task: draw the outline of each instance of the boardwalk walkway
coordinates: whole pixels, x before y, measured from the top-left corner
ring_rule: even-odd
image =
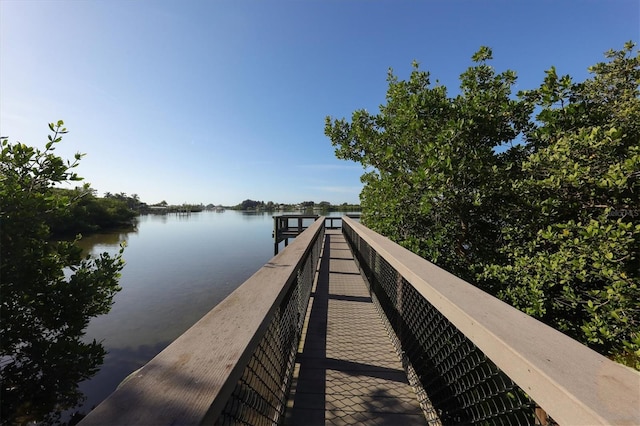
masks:
[[[408,383],[405,373],[373,304],[366,285],[359,272],[347,243],[339,231],[327,231],[317,284],[313,292],[306,325],[298,356],[295,375],[286,423],[294,425],[342,425],[359,423],[382,425],[422,425],[426,423],[413,389]]]

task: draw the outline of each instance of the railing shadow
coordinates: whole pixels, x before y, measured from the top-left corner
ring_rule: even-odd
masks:
[[[287,413],[286,424],[294,425],[299,424],[315,425],[324,424],[324,412],[326,400],[326,369],[319,364],[326,356],[326,346],[328,315],[329,285],[330,236],[326,233],[323,252],[318,270],[318,278],[315,290],[311,295],[312,299],[312,305],[303,350],[299,353],[296,360],[300,365],[300,369],[294,384],[296,391],[293,410]],[[306,396],[300,390],[314,389],[312,397],[306,398],[305,403],[300,400]],[[304,404],[308,409],[303,411],[298,408]]]
[[[304,345],[296,360],[300,365],[296,383],[292,409],[288,412],[285,424],[298,425],[352,424],[356,423],[389,425],[408,424],[426,424],[425,420],[414,395],[407,395],[408,380],[402,368],[388,366],[378,358],[378,351],[384,351],[377,341],[366,342],[362,345],[353,345],[348,335],[335,334],[337,322],[333,308],[329,317],[329,301],[336,301],[343,304],[340,309],[352,310],[358,304],[364,303],[373,305],[371,297],[347,294],[335,294],[330,291],[329,276],[338,277],[358,274],[334,271],[330,264],[332,260],[353,260],[349,249],[331,248],[331,241],[336,235],[326,234],[324,250],[320,263],[318,279],[313,298]],[[365,320],[379,321],[376,312],[370,311],[373,315]],[[330,335],[331,345],[328,349],[328,327],[335,331]],[[351,328],[357,333],[357,323]],[[382,339],[388,339],[383,332]],[[337,251],[342,252],[336,257]]]

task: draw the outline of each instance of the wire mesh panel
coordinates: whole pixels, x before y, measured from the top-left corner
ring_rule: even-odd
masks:
[[[278,424],[285,410],[295,363],[295,357],[300,339],[312,287],[322,245],[324,233],[324,229],[317,236],[311,248],[306,254],[295,274],[293,281],[287,293],[273,315],[265,334],[255,350],[225,407],[215,423],[220,425],[233,424],[244,424],[253,426]]]
[[[547,419],[540,420],[536,418],[536,404],[480,350],[346,223],[343,223],[343,231],[371,287],[371,291],[388,323],[393,339],[402,358],[410,380],[416,388],[428,420],[433,424],[477,424],[506,425],[547,424]]]

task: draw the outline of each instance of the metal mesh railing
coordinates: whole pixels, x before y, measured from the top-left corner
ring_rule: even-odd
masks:
[[[273,315],[265,334],[258,345],[216,423],[221,425],[234,424],[244,424],[253,426],[278,424],[285,410],[295,363],[295,358],[319,258],[322,247],[324,232],[323,228],[307,251],[295,275],[287,293]]]
[[[424,297],[360,236],[347,223],[343,223],[343,232],[353,251],[361,269],[367,278],[374,298],[387,323],[392,338],[403,361],[411,384],[415,387],[428,421],[432,424],[497,424],[501,425],[550,424],[550,418],[537,419],[536,404],[479,349]]]

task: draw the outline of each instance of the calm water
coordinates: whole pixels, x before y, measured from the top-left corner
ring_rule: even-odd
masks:
[[[120,282],[122,289],[116,296],[110,314],[93,319],[88,328],[86,338],[101,341],[108,352],[101,370],[90,380],[79,384],[87,399],[80,411],[86,413],[110,394],[127,375],[141,367],[199,319],[273,257],[273,213],[254,213],[227,211],[222,213],[204,212],[179,216],[174,214],[141,216],[135,231],[90,236],[83,239],[82,246],[93,253],[107,252],[117,253],[121,241],[127,241],[124,257],[126,263]]]

